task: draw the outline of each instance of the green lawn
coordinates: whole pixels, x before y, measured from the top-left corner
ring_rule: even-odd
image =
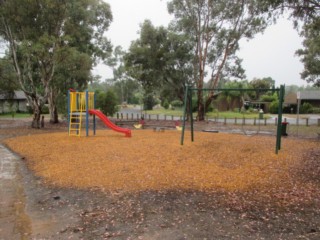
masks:
[[[28,118],[32,116],[31,114],[27,113],[17,113],[13,114],[9,113],[4,113],[6,114],[0,114],[0,118]]]
[[[244,114],[236,112],[210,112],[205,115],[209,118],[216,118],[214,117],[222,118],[233,118],[231,119],[238,118],[258,118],[260,114],[256,113],[246,113]],[[158,115],[177,116],[182,116],[183,114],[183,110],[181,109],[174,110],[164,109],[157,109],[155,110],[151,110],[145,111],[146,113],[151,115],[155,115],[160,114]],[[264,114],[264,118],[268,118],[271,116],[268,114]],[[195,115],[197,114],[195,113],[194,113]]]

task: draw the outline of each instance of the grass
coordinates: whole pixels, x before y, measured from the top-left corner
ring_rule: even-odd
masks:
[[[13,118],[11,119],[18,118],[28,118],[32,116],[31,114],[27,113],[16,113],[14,114],[10,113],[6,113],[4,114],[0,114],[0,118]]]
[[[251,118],[251,119],[260,117],[258,113],[242,113],[236,112],[226,111],[224,112],[210,112],[206,113],[206,116],[210,118],[216,118],[214,117],[231,119],[238,118]],[[155,115],[160,114],[158,115],[178,116],[182,116],[183,114],[183,110],[181,109],[169,110],[171,109],[165,109],[161,108],[161,109],[150,110],[146,111],[146,113],[151,115]],[[268,114],[264,114],[264,118],[270,118],[270,115]]]
[[[178,116],[182,116],[183,114],[183,110],[181,109],[177,109],[173,110],[169,109],[165,109],[161,108],[161,109],[150,110],[144,111],[148,114],[152,115],[156,115],[160,114],[158,115]]]

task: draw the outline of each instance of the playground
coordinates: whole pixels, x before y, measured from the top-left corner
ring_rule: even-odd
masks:
[[[86,188],[96,187],[110,191],[121,191],[170,190],[179,189],[186,190],[209,191],[213,189],[239,190],[244,191],[257,188],[265,188],[291,182],[287,174],[288,168],[298,164],[306,150],[314,149],[320,144],[316,143],[304,142],[297,144],[296,140],[285,140],[283,150],[278,157],[274,152],[274,137],[263,136],[251,137],[221,133],[216,134],[197,132],[195,135],[197,142],[187,142],[182,147],[179,142],[180,132],[176,131],[157,132],[150,130],[134,131],[134,138],[127,138],[115,132],[106,130],[98,130],[95,136],[78,138],[67,137],[65,133],[42,134],[33,136],[25,136],[7,140],[6,144],[27,160],[28,165],[36,175],[44,179],[46,183],[61,187]]]
[[[8,157],[2,159],[1,170],[8,169],[8,173],[1,173],[1,204],[5,204],[9,210],[0,213],[0,223],[4,226],[14,226],[11,234],[10,227],[0,227],[0,233],[8,238],[37,239],[227,239],[319,239],[320,205],[320,184],[319,180],[320,166],[320,141],[287,137],[281,139],[281,147],[274,135],[251,135],[196,131],[203,127],[194,122],[194,130],[173,128],[163,130],[159,127],[149,129],[118,127],[108,117],[88,103],[88,99],[93,98],[90,94],[79,94],[75,92],[70,95],[68,121],[55,128],[48,127],[41,130],[15,125],[0,129],[0,139],[2,144],[15,153],[1,149]],[[185,140],[182,146],[180,139],[183,131]],[[9,166],[7,161],[11,156],[13,163]],[[100,124],[96,124],[95,117],[100,118]]]
[[[319,201],[320,197],[319,182],[319,142],[289,138],[282,139],[282,148],[278,155],[274,152],[275,136],[248,136],[236,134],[195,132],[195,142],[185,141],[184,146],[180,145],[180,132],[176,130],[157,131],[149,130],[132,130],[132,137],[128,138],[123,134],[103,128],[97,128],[96,134],[82,137],[69,137],[65,125],[58,129],[48,129],[41,133],[31,129],[0,129],[1,136],[7,136],[3,143],[18,154],[23,169],[21,178],[28,182],[24,184],[28,211],[32,210],[29,235],[35,237],[84,239],[155,239],[206,238],[217,237],[259,239],[265,238],[274,239],[298,239],[304,237],[316,240],[319,236]],[[190,133],[186,131],[186,139],[190,138]]]

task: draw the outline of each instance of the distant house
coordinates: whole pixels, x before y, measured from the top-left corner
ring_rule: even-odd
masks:
[[[320,108],[320,90],[312,90],[308,91],[301,91],[300,94],[301,105],[303,105],[305,103],[309,103],[315,108]],[[289,109],[285,112],[290,112],[291,109],[294,112],[296,112],[298,103],[298,94],[296,93],[289,93],[289,94],[285,96],[284,103],[285,108]]]
[[[311,91],[301,91],[300,94],[301,104],[305,103],[305,102],[309,103],[314,107],[320,108],[320,90],[315,90]]]
[[[7,94],[0,94],[0,113],[9,113],[13,111],[18,112],[27,112],[27,98],[24,92],[22,91],[15,91],[14,94],[15,95],[11,98],[8,97]]]

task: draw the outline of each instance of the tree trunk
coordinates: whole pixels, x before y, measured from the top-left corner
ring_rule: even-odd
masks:
[[[50,123],[54,124],[59,123],[58,112],[57,107],[55,106],[51,106],[52,108],[53,109],[49,108],[50,118]]]
[[[57,106],[56,105],[55,97],[56,95],[52,92],[55,90],[51,89],[50,90],[48,98],[48,102],[49,106],[48,105],[50,117],[50,123],[54,124],[59,123],[58,114]]]
[[[199,121],[203,121],[205,118],[204,106],[203,99],[203,92],[202,90],[198,90],[197,99],[198,97],[198,106],[197,104],[198,110],[197,108],[198,112],[197,119]]]
[[[32,128],[40,128],[41,124],[40,125],[41,112],[41,108],[39,104],[38,105],[38,101],[34,100],[33,101],[33,119],[31,125]]]

